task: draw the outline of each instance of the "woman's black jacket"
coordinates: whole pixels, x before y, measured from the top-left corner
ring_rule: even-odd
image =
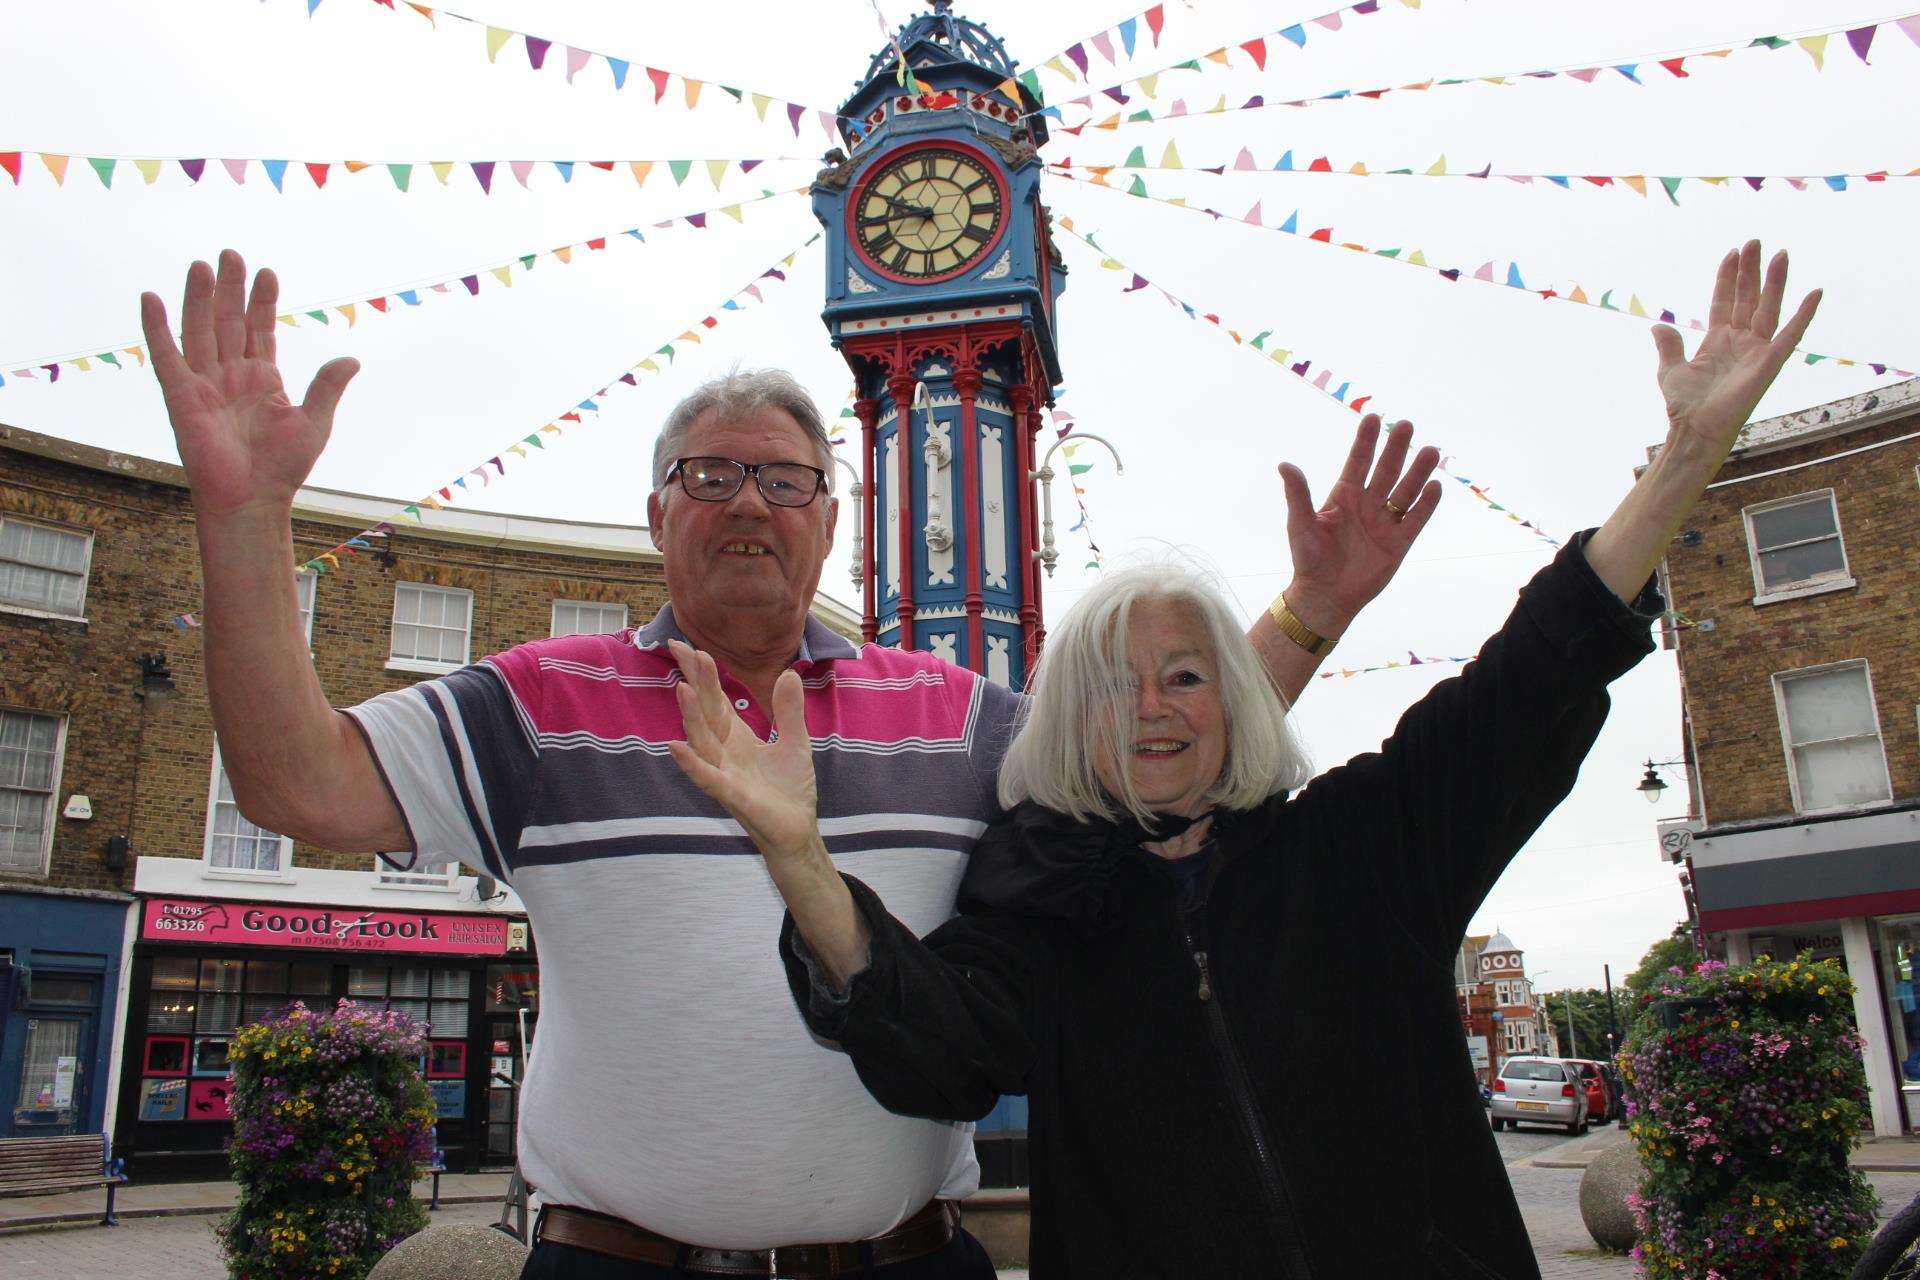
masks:
[[[1035,1280],[1069,1277],[1504,1278],[1538,1277],[1532,1250],[1485,1118],[1456,1003],[1454,958],[1468,922],[1508,862],[1572,786],[1610,706],[1605,687],[1652,649],[1647,622],[1662,606],[1650,583],[1631,610],[1608,591],[1585,561],[1579,536],[1530,582],[1503,628],[1459,674],[1440,683],[1406,713],[1379,753],[1364,754],[1252,812],[1217,815],[1213,860],[1185,907],[1173,875],[1139,846],[1140,830],[1082,825],[1027,804],[994,824],[973,855],[960,898],[964,914],[918,941],[859,880],[847,879],[874,935],[870,963],[838,1001],[812,980],[789,919],[780,944],[791,986],[812,1031],[847,1051],[872,1096],[894,1112],[954,1121],[982,1117],[1002,1093],[1030,1096],[1031,1268]]]

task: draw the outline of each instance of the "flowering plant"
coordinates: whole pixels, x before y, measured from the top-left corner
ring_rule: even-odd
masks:
[[[1874,1200],[1871,1188],[1846,1160],[1868,1112],[1860,1039],[1851,1026],[1853,983],[1838,965],[1804,956],[1783,964],[1764,956],[1739,968],[1713,961],[1669,970],[1640,997],[1650,1016],[1638,1019],[1618,1062],[1627,1088],[1628,1127],[1646,1173],[1639,1194],[1628,1198],[1640,1232],[1634,1253],[1643,1274],[1682,1280],[1845,1280],[1873,1231]]]
[[[332,1013],[315,1013],[298,1001],[279,1017],[241,1028],[231,1045],[233,1137],[229,1156],[239,1191],[237,1205],[219,1227],[230,1276],[238,1280],[362,1280],[387,1249],[426,1225],[425,1212],[412,1197],[412,1183],[432,1157],[436,1111],[416,1063],[426,1046],[423,1031],[403,1014],[367,1009],[344,999]]]

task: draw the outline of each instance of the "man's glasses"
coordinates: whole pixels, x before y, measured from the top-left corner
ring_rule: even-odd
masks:
[[[824,485],[827,476],[822,470],[802,464],[786,462],[748,464],[724,457],[689,457],[678,460],[668,475],[669,480],[677,476],[685,492],[696,500],[714,502],[728,501],[740,491],[747,477],[752,475],[760,495],[771,504],[786,507],[803,507],[815,500]]]

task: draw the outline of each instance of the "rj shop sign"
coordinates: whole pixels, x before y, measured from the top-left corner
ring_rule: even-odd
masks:
[[[503,917],[369,910],[347,908],[156,898],[145,902],[142,936],[144,940],[331,950],[473,955],[504,955],[507,947],[508,920]]]

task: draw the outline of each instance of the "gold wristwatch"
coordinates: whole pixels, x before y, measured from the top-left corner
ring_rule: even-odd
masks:
[[[1276,597],[1269,609],[1269,614],[1283,633],[1310,655],[1319,657],[1331,652],[1339,641],[1321,636],[1311,630],[1293,613],[1282,595]]]

